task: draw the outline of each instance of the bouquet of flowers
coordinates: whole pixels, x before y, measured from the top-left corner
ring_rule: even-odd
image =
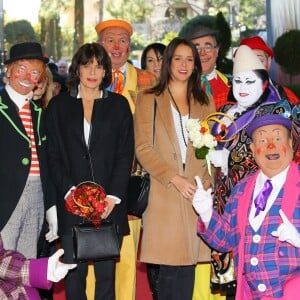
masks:
[[[76,187],[76,189],[72,190],[65,202],[65,206],[68,211],[72,213],[83,217],[90,221],[96,226],[100,226],[101,222],[101,216],[104,211],[107,204],[106,198],[106,194],[104,190],[101,186],[96,183],[92,182],[83,182]]]
[[[219,141],[220,142],[225,142],[230,141],[226,137],[228,129],[225,123],[222,119],[217,118],[217,116],[228,118],[233,123],[233,119],[228,115],[220,112],[216,112],[208,115],[202,122],[198,119],[189,119],[186,124],[189,139],[190,139],[195,149],[195,154],[198,159],[206,159],[209,173],[211,174],[211,165],[210,161],[208,157],[208,152],[215,149]],[[209,123],[209,122],[213,121],[219,123],[220,127],[220,133],[215,136],[211,134]]]

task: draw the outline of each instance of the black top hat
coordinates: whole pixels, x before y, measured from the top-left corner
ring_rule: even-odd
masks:
[[[7,64],[18,60],[27,59],[36,59],[40,60],[45,63],[49,63],[47,62],[50,60],[43,55],[41,46],[39,43],[31,42],[23,42],[25,43],[21,43],[13,45],[10,50],[10,58],[3,63]]]
[[[184,37],[185,38],[189,40],[191,40],[202,37],[211,35],[216,37],[216,39],[219,32],[216,30],[205,26],[199,25],[201,26],[196,26],[187,32]]]

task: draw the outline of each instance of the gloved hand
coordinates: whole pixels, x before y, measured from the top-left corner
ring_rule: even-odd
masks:
[[[49,231],[46,233],[45,237],[48,242],[51,242],[59,238],[58,233],[58,227],[57,214],[57,210],[56,205],[51,206],[46,212],[46,219],[48,223],[49,227]]]
[[[195,176],[195,179],[197,184],[197,188],[193,198],[193,206],[201,218],[203,222],[209,222],[211,218],[213,210],[213,202],[211,192],[212,194],[212,190],[210,187],[206,192],[203,188],[203,186],[199,176]]]
[[[279,213],[283,221],[283,223],[279,225],[279,226],[276,231],[274,231],[271,233],[274,237],[278,237],[281,242],[285,241],[298,248],[300,248],[300,234],[297,229],[288,219],[284,212],[283,212],[280,208]]]
[[[208,152],[208,155],[209,159],[215,167],[221,167],[222,174],[223,173],[226,177],[228,174],[228,159],[230,151],[228,149],[224,148],[221,150],[212,150]]]
[[[47,274],[47,278],[48,280],[53,282],[57,282],[64,278],[67,274],[69,270],[73,269],[78,265],[76,264],[66,264],[59,261],[59,258],[64,254],[64,250],[63,249],[59,249],[50,257],[49,258],[48,263]]]

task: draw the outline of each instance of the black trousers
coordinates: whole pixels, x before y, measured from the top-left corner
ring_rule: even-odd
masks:
[[[172,266],[160,265],[159,273],[158,286],[158,300],[191,300],[193,295],[194,284],[195,276],[195,265],[187,266]]]
[[[115,260],[106,260],[104,261],[99,261],[94,263],[94,268],[96,281],[95,286],[95,300],[115,300]],[[67,300],[85,300],[87,299],[85,291],[86,289],[86,278],[88,270],[88,263],[77,263],[77,268],[69,272],[65,279],[65,287]],[[64,255],[64,263],[74,263],[73,254],[73,250],[72,235],[66,235],[61,237],[61,245],[65,252]]]

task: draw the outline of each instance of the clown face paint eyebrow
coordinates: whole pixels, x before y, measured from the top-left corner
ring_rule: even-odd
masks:
[[[248,72],[242,72],[235,75],[233,79],[233,93],[238,103],[238,105],[246,109],[247,108],[254,104],[259,99],[263,92],[263,83],[262,79],[257,76],[255,72],[251,71],[246,71]]]

